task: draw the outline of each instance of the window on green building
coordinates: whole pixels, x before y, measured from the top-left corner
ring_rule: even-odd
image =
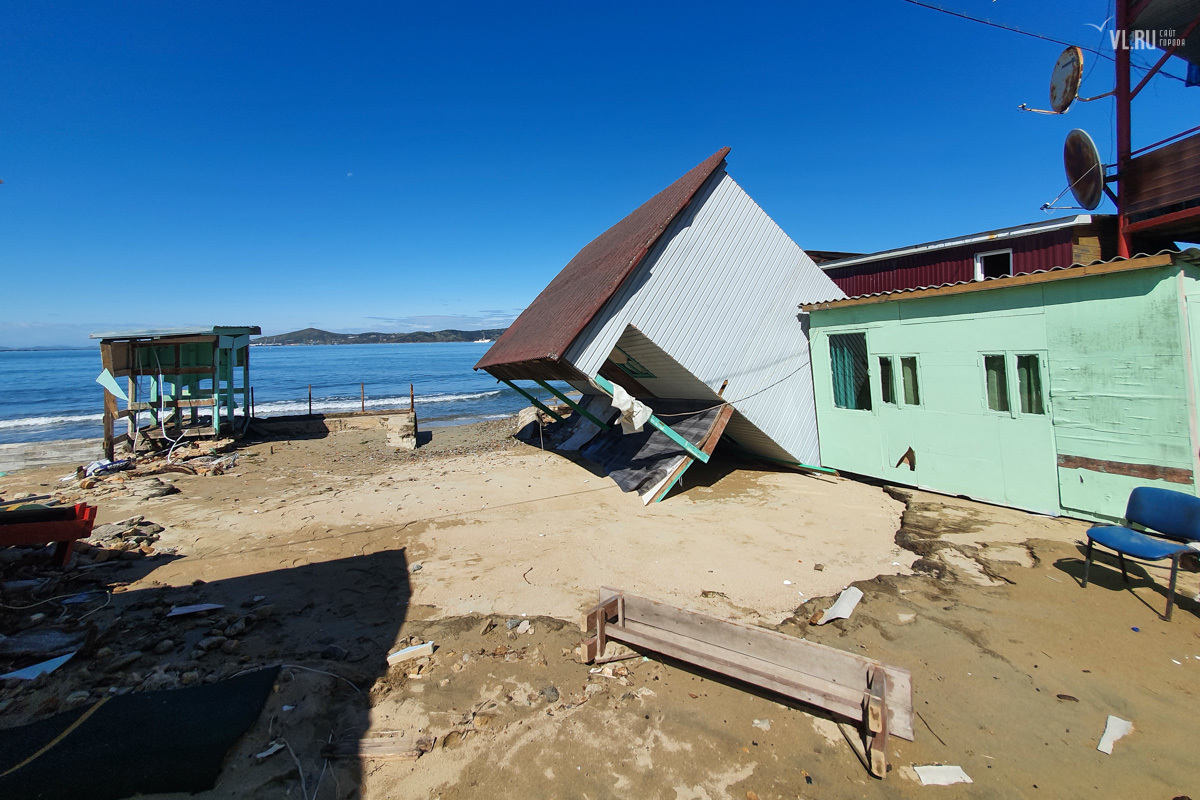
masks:
[[[1016,355],[1016,367],[1018,382],[1018,391],[1020,407],[1020,414],[1045,415],[1039,355],[1034,354]]]
[[[904,396],[904,404],[909,405],[920,405],[917,368],[917,357],[901,357],[901,372]]]
[[[988,408],[993,411],[1004,412],[1010,412],[1010,406],[1008,390],[1007,364],[1005,355],[983,355],[984,364],[987,400]]]
[[[831,334],[829,340],[834,400],[835,407],[850,409],[871,410],[871,403],[865,333]]]
[[[880,356],[878,360],[880,369],[881,396],[884,403],[897,405],[898,401],[896,397],[893,361],[891,356]]]

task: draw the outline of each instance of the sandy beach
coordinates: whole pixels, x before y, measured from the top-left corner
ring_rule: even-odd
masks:
[[[163,528],[143,551],[105,560],[84,546],[70,569],[29,593],[4,592],[4,633],[34,628],[33,612],[93,627],[87,650],[49,676],[0,688],[5,728],[29,722],[110,694],[210,682],[263,664],[287,664],[259,720],[230,753],[211,797],[663,797],[686,798],[995,797],[1178,796],[1194,790],[1200,777],[1190,745],[1200,644],[1196,573],[1183,572],[1174,620],[1164,623],[1165,569],[1133,564],[1128,589],[1111,561],[1099,556],[1088,589],[1079,588],[1085,523],[720,458],[693,468],[667,501],[645,508],[586,463],[513,439],[513,420],[440,428],[413,454],[389,449],[382,430],[240,443],[236,463],[221,475],[158,474],[165,492],[151,499],[137,479],[63,491],[61,466],[23,471],[2,478],[0,495],[47,494],[99,504],[101,525],[140,517]],[[619,662],[620,670],[595,674],[576,660],[580,618],[602,584],[859,653],[912,671],[917,741],[890,740],[891,774],[883,781],[869,777],[837,724],[826,715],[655,656]],[[436,746],[417,760],[325,760],[320,751],[331,739],[436,736]],[[852,618],[817,627],[807,620],[851,583],[865,592]],[[4,550],[4,581],[47,576],[44,550]],[[913,765],[959,764],[975,783],[945,788],[922,787]],[[403,644],[429,640],[437,647],[427,662],[388,669],[384,656]],[[1095,748],[1109,713],[1135,723],[1109,756]],[[43,597],[92,589],[105,592],[77,607],[35,603]],[[167,609],[190,603],[216,603],[225,607],[198,617],[166,618]],[[285,753],[260,761],[253,756],[282,736],[293,746],[299,766]],[[223,641],[207,651],[197,643],[215,636]]]

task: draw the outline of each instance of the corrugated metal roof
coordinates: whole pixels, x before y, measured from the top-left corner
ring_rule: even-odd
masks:
[[[1097,260],[1086,264],[1079,263],[1036,270],[1024,274],[976,281],[960,281],[852,296],[844,299],[818,303],[801,304],[799,308],[809,311],[875,302],[915,299],[939,293],[943,290],[963,287],[961,291],[982,291],[1053,280],[1164,266],[1176,260],[1183,260],[1195,266],[1200,266],[1200,249],[1190,248],[1184,250],[1164,250],[1154,254],[1139,254],[1128,259],[1116,258],[1106,261]],[[1078,274],[1059,274],[1071,272]]]
[[[1013,238],[1089,224],[1104,215],[1076,215],[1043,222],[1010,227],[882,251],[869,254],[820,263],[821,270],[829,271],[867,263],[962,246],[998,242]]]
[[[725,146],[584,247],[535,299],[474,367],[503,378],[560,377],[567,379],[575,377],[575,370],[559,364],[568,347],[654,246],[675,217],[688,206],[695,194],[710,176],[722,166],[731,149]]]
[[[850,266],[826,273],[847,295],[854,296],[969,281],[975,276],[975,256],[983,253],[1011,251],[1011,274],[1025,274],[1072,262],[1074,255],[1074,230],[1071,226],[1054,230],[1035,232],[1020,236],[924,251]]]
[[[589,376],[597,373],[618,344],[658,376],[638,381],[658,397],[711,399],[725,380],[729,381],[724,396],[737,411],[729,432],[744,446],[766,455],[815,464],[819,454],[806,331],[796,312],[797,303],[838,298],[844,294],[723,169],[714,174],[637,269],[571,345],[564,359]],[[741,419],[751,422],[760,433],[741,432]],[[658,371],[667,362],[678,365],[664,374]]]
[[[182,327],[138,329],[119,331],[102,332],[89,334],[91,339],[139,339],[183,336],[206,335],[224,335],[229,336],[252,335],[260,335],[262,329],[258,326],[210,326],[206,327]]]

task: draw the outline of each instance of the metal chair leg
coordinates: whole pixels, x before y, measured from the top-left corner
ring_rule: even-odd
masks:
[[[1118,553],[1119,562],[1125,584],[1129,582],[1129,580],[1126,567],[1126,563],[1123,554]]]
[[[1086,588],[1088,583],[1088,577],[1093,555],[1093,542],[1089,538],[1087,546],[1085,562],[1085,568],[1082,581],[1082,588]]]
[[[1166,609],[1165,621],[1170,622],[1175,602],[1175,593],[1178,569],[1181,554],[1177,553],[1172,558],[1172,566],[1169,586],[1167,610]]]

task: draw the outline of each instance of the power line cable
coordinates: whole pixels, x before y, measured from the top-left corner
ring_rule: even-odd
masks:
[[[1098,49],[1028,31],[1012,26],[997,23],[987,19],[973,16],[916,0],[901,0],[906,3],[1002,30],[1041,40],[1066,46],[1074,46],[1108,60],[1115,62],[1115,57]],[[1184,78],[1162,69],[1158,73],[1181,82],[1186,82]],[[1131,58],[1131,66],[1146,71],[1150,71],[1148,67],[1133,63]]]

